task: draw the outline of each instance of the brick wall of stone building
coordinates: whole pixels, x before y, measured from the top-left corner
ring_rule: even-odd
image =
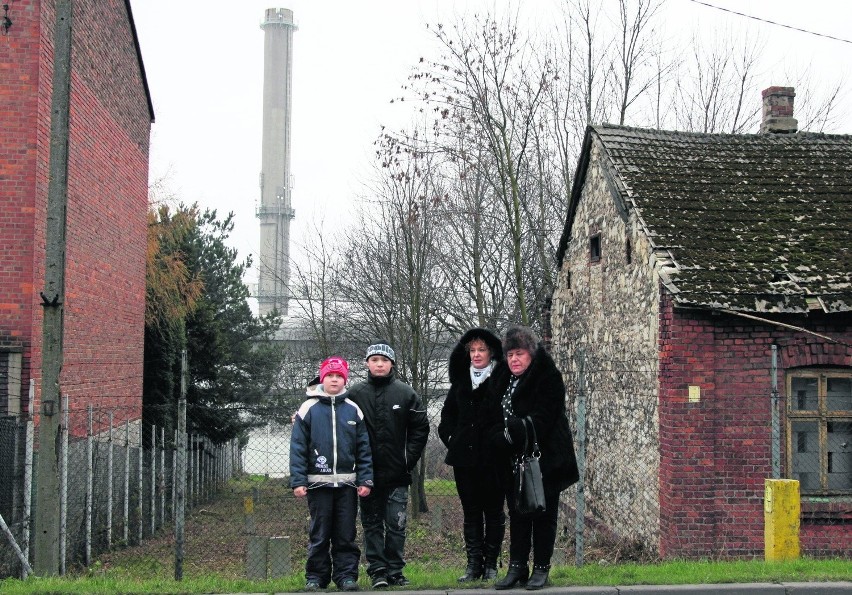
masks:
[[[599,165],[597,146],[593,146],[593,153],[574,221],[571,238],[558,279],[558,290],[554,293],[552,323],[552,352],[566,379],[569,411],[576,412],[579,349],[583,351],[587,409],[587,445],[586,496],[589,515],[622,538],[639,541],[652,551],[657,548],[659,515],[656,479],[658,475],[657,358],[658,281],[648,243],[638,229],[638,222],[617,209],[603,169]],[[601,257],[599,262],[590,262],[589,249],[590,236],[600,234]]]
[[[125,0],[82,0],[74,3],[68,185],[65,323],[62,392],[70,396],[72,409],[91,402],[97,407],[125,407],[115,421],[139,416],[141,404],[144,315],[148,153],[151,116]],[[12,69],[22,77],[15,82],[14,116],[4,120],[7,126],[21,131],[13,139],[6,135],[0,146],[0,167],[13,170],[15,183],[9,210],[0,208],[0,236],[19,249],[12,253],[2,251],[4,263],[14,267],[15,275],[0,277],[0,302],[3,306],[0,335],[15,337],[25,349],[25,372],[22,382],[26,384],[31,373],[40,389],[41,343],[41,307],[37,296],[43,285],[50,140],[51,82],[53,56],[53,3],[22,0],[11,5],[15,13],[14,26],[4,40],[18,49]],[[5,98],[10,78],[0,81]]]
[[[772,474],[771,389],[771,345],[778,344],[778,387],[783,397],[786,370],[803,366],[850,366],[851,348],[809,335],[739,317],[673,308],[671,297],[664,293],[661,300],[660,373],[660,554],[665,557],[700,557],[710,555],[741,557],[762,555],[764,544],[763,496],[765,479]],[[852,543],[847,526],[837,515],[808,520],[825,505],[803,499],[802,552],[814,554],[849,553]],[[814,317],[784,320],[788,322],[852,343],[848,315],[827,318]],[[700,400],[690,403],[689,386],[700,387]]]

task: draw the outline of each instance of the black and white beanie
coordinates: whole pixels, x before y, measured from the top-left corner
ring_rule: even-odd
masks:
[[[390,346],[384,343],[378,343],[369,346],[366,352],[365,360],[374,355],[380,355],[385,357],[391,361],[395,366],[395,352]]]

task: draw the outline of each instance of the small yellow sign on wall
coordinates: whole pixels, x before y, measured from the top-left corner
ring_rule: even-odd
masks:
[[[688,388],[688,402],[692,403],[696,403],[700,401],[700,386],[690,385]]]

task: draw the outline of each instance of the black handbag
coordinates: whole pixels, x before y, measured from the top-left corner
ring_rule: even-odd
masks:
[[[515,458],[513,471],[514,475],[514,503],[515,511],[522,515],[532,515],[544,512],[546,508],[541,470],[539,460],[541,456],[534,425],[527,416],[523,421],[525,430],[525,442],[523,452]],[[529,450],[528,427],[532,429],[532,446]]]

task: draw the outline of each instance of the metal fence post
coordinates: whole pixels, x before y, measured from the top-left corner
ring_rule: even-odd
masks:
[[[141,543],[143,539],[143,528],[144,524],[143,511],[144,506],[143,505],[144,496],[143,485],[143,468],[144,456],[143,443],[142,428],[140,424],[139,440],[138,473],[138,543]]]
[[[107,489],[107,550],[111,549],[112,543],[113,521],[113,495],[114,455],[113,429],[114,419],[113,410],[109,411],[108,455],[107,474],[108,474]]]
[[[186,488],[186,448],[187,444],[186,427],[186,396],[188,368],[186,349],[182,352],[181,371],[181,391],[178,403],[178,415],[175,446],[176,450],[175,454],[176,466],[174,471],[175,497],[174,505],[175,527],[175,581],[181,581],[183,573],[185,500]]]
[[[189,450],[188,455],[188,490],[188,505],[191,509],[195,503],[195,452],[196,454],[195,440],[193,436],[189,434],[188,439],[189,440],[188,447]]]
[[[584,488],[585,480],[585,458],[586,454],[585,443],[586,408],[585,391],[585,361],[584,352],[580,350],[577,357],[578,377],[577,406],[576,416],[577,422],[577,445],[576,452],[579,475],[579,479],[577,484],[576,501],[575,534],[575,563],[577,567],[582,567],[584,563],[584,538],[585,496]]]
[[[30,534],[32,503],[32,489],[33,467],[34,445],[34,424],[33,419],[35,384],[35,380],[30,378],[28,408],[28,415],[26,423],[25,455],[24,460],[24,490],[23,494],[24,502],[24,513],[22,534],[23,554],[25,559],[29,561],[30,545]],[[23,567],[21,577],[24,581],[27,577],[27,570]]]
[[[178,479],[177,476],[178,468],[177,464],[178,452],[178,445],[180,434],[179,429],[175,429],[174,438],[174,446],[172,456],[172,494],[171,505],[172,521],[176,522],[176,512],[177,490]],[[180,410],[177,414],[180,415]]]
[[[125,546],[129,544],[129,504],[130,496],[129,492],[130,466],[130,443],[129,420],[125,418],[125,463],[124,474],[123,497],[123,541]]]
[[[61,457],[60,470],[60,516],[59,539],[59,574],[65,576],[66,566],[67,526],[68,482],[68,457],[69,423],[70,416],[69,411],[69,402],[67,394],[62,396],[62,405],[63,419],[60,430]]]
[[[160,491],[160,525],[162,528],[165,524],[165,515],[166,501],[165,496],[166,492],[165,487],[165,427],[161,427],[160,438],[160,460],[158,480]]]
[[[779,396],[777,377],[778,376],[777,345],[771,345],[771,402],[772,444],[771,448],[772,466],[772,478],[776,479],[780,479],[781,471],[780,459],[781,455],[780,450],[780,442],[781,438],[780,427]]]
[[[152,536],[156,533],[156,473],[157,473],[156,466],[156,449],[157,435],[156,426],[152,424],[150,460],[151,462],[151,473],[150,477],[151,481],[150,502],[150,527]]]
[[[87,407],[86,461],[86,488],[85,511],[84,560],[86,567],[90,566],[91,562],[92,517],[93,513],[93,409],[91,403]]]

